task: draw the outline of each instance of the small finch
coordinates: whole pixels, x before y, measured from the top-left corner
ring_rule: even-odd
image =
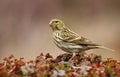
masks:
[[[49,24],[53,31],[53,35],[54,43],[61,49],[66,52],[73,53],[80,53],[86,51],[86,50],[95,49],[101,48],[106,49],[113,51],[113,50],[98,44],[96,44],[92,42],[86,38],[85,38],[81,36],[80,36],[68,28],[61,20],[57,19],[52,19]]]

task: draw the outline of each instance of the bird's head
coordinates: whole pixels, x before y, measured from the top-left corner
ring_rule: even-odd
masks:
[[[60,30],[64,29],[65,27],[64,23],[60,20],[58,19],[52,19],[49,24],[53,31]]]

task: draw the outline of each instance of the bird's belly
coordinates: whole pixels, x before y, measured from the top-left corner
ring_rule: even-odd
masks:
[[[81,51],[82,47],[82,46],[71,43],[69,43],[61,41],[57,42],[59,41],[55,41],[55,43],[58,47],[66,52],[72,53],[79,52]]]

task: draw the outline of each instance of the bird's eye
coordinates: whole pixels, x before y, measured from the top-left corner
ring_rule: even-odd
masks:
[[[58,21],[55,21],[55,23],[58,23]]]

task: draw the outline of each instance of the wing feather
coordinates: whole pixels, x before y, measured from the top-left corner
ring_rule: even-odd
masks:
[[[76,33],[71,31],[72,30],[64,30],[66,31],[62,31],[61,34],[61,39],[66,42],[78,44],[92,44],[92,42],[86,38],[82,37],[81,37],[77,34]]]

